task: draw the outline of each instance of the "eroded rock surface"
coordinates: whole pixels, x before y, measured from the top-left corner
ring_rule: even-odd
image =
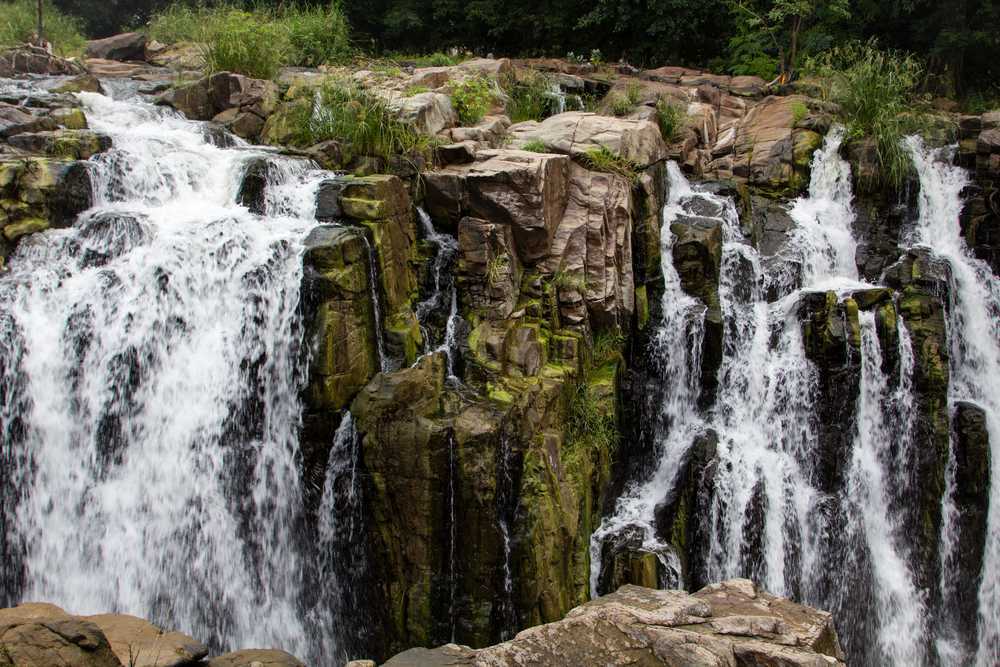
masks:
[[[820,667],[846,665],[830,614],[760,592],[749,580],[733,580],[707,587],[692,595],[681,591],[659,591],[626,584],[616,592],[572,610],[563,620],[523,631],[510,641],[478,651],[454,644],[434,649],[411,649],[385,662],[386,667],[432,667],[448,665],[507,665],[542,664],[556,666],[612,664],[683,667],[713,667],[745,665],[764,667]]]

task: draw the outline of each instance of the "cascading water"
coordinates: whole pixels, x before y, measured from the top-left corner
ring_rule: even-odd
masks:
[[[914,236],[914,242],[927,246],[937,257],[946,261],[950,268],[950,305],[948,312],[951,381],[949,387],[949,403],[968,401],[976,404],[984,411],[991,450],[990,488],[987,531],[978,600],[978,650],[974,661],[981,667],[1000,664],[1000,482],[1000,397],[1000,284],[986,264],[973,257],[960,234],[959,219],[962,209],[962,190],[969,183],[965,170],[951,164],[949,151],[927,149],[918,138],[909,138],[908,145],[920,181],[919,216]],[[967,587],[970,582],[956,582]],[[963,659],[959,654],[957,665]]]
[[[116,611],[136,614],[189,633],[217,647],[276,646],[321,663],[323,648],[336,645],[331,623],[308,624],[302,613],[303,573],[313,556],[297,528],[304,520],[298,456],[299,394],[305,378],[299,313],[302,237],[314,224],[315,186],[321,177],[308,162],[283,158],[258,150],[223,150],[206,141],[202,127],[168,110],[137,101],[117,101],[95,94],[81,94],[91,128],[111,135],[115,147],[92,162],[97,204],[71,228],[33,236],[20,244],[0,282],[0,322],[6,335],[0,349],[5,474],[15,479],[16,495],[4,494],[3,517],[3,600],[45,599],[80,614]],[[233,203],[248,159],[267,157],[274,165],[263,217]]]
[[[457,291],[452,273],[452,267],[458,251],[457,240],[453,237],[439,232],[434,228],[431,218],[423,208],[418,207],[417,212],[425,237],[436,249],[433,266],[433,291],[416,306],[416,315],[421,325],[425,339],[425,353],[445,352],[447,363],[446,373],[449,379],[455,380],[455,361],[458,355],[458,347],[457,334],[459,321]],[[443,334],[438,345],[434,344],[429,324],[442,316],[446,317]]]
[[[844,299],[873,286],[859,281],[856,267],[850,166],[838,155],[843,132],[834,128],[814,158],[809,195],[793,203],[789,213],[795,224],[786,248],[766,263],[747,240],[732,202],[703,188],[689,185],[674,164],[669,166],[669,201],[664,210],[662,264],[665,287],[662,322],[649,353],[655,368],[664,368],[663,419],[657,431],[659,465],[649,478],[628,488],[594,534],[591,546],[591,587],[596,595],[601,571],[602,544],[616,535],[639,530],[643,549],[661,555],[673,548],[657,534],[656,509],[682,480],[674,479],[697,436],[711,432],[717,439],[710,505],[705,515],[689,519],[707,527],[701,572],[688,573],[701,583],[747,575],[769,590],[833,611],[852,665],[915,665],[939,659],[932,655],[930,591],[921,589],[913,561],[913,539],[891,509],[904,501],[907,474],[914,454],[914,354],[907,329],[900,320],[896,336],[881,341],[874,312],[859,312],[856,334],[845,330],[846,363],[857,370],[857,396],[849,413],[854,425],[822,424],[816,415],[821,393],[819,371],[809,356],[803,334],[803,308],[819,300],[845,310]],[[723,354],[714,405],[703,412],[698,407],[702,304],[683,293],[671,260],[671,224],[687,217],[720,226],[723,240],[719,293],[724,322]],[[1000,378],[1000,366],[995,366],[997,331],[995,283],[983,265],[966,275],[979,291],[958,284],[952,291],[979,302],[965,305],[967,319],[977,307],[979,325],[953,321],[950,328],[977,337],[976,351],[963,353],[971,384],[980,383],[975,391],[959,382],[956,397],[987,404],[1000,389],[983,385],[979,373],[988,366]],[[971,266],[967,252],[958,247],[957,198],[944,213],[924,211],[938,205],[930,198],[922,207],[922,219],[946,218],[949,229],[941,234],[952,245],[935,251]],[[848,428],[842,474],[831,477],[822,465],[823,430]],[[985,575],[980,604],[981,647],[990,645],[990,624],[996,622],[989,584],[992,574]],[[979,664],[996,664],[994,656],[980,649]],[[956,182],[951,189],[955,198],[962,186]]]
[[[684,203],[695,194],[675,163],[668,163],[669,185],[668,200],[664,208],[660,248],[664,290],[662,301],[662,320],[651,342],[653,363],[664,386],[657,433],[658,465],[649,480],[631,487],[618,499],[614,512],[603,520],[591,537],[590,548],[591,563],[590,582],[591,596],[597,597],[603,541],[608,537],[631,530],[640,531],[643,548],[657,554],[666,568],[674,573],[675,583],[680,574],[674,554],[656,534],[652,514],[663,497],[663,490],[674,487],[676,471],[695,437],[704,430],[704,422],[698,414],[697,401],[700,391],[701,347],[704,334],[705,306],[682,291],[680,278],[672,262],[672,248],[676,238],[670,230],[670,222],[684,212]]]

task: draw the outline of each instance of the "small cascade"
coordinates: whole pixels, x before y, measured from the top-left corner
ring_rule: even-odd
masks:
[[[362,235],[366,248],[368,259],[369,282],[373,307],[373,315],[376,338],[376,349],[380,371],[384,373],[393,370],[391,361],[388,356],[386,350],[384,325],[378,275],[378,265],[373,245],[367,233]]]
[[[509,436],[505,433],[501,433],[500,447],[498,453],[498,466],[496,499],[497,525],[503,548],[502,574],[503,580],[503,598],[500,602],[500,610],[498,621],[500,628],[499,637],[502,642],[513,637],[518,627],[514,596],[514,580],[512,568],[512,542],[511,529],[517,510],[517,493],[514,475],[514,455]]]
[[[455,363],[458,353],[457,329],[459,321],[457,291],[452,271],[458,248],[456,239],[435,229],[429,215],[422,207],[418,207],[417,212],[425,237],[436,249],[433,267],[433,292],[416,306],[416,315],[424,334],[425,342],[425,353],[444,352],[447,358],[447,376],[451,379],[455,379]],[[435,345],[430,326],[432,322],[446,316],[443,335],[439,343]]]
[[[1000,482],[1000,396],[1000,283],[986,264],[972,256],[960,233],[959,220],[963,205],[961,193],[969,180],[964,170],[951,164],[950,151],[926,148],[918,138],[909,138],[908,145],[920,181],[919,214],[913,241],[931,249],[935,256],[946,261],[950,268],[950,306],[947,312],[950,343],[950,369],[949,402],[953,407],[959,400],[973,403],[984,410],[991,451],[990,484],[987,531],[978,600],[978,648],[974,661],[979,667],[1000,664]],[[953,664],[960,664],[965,660],[959,650]],[[969,581],[953,583],[954,586],[969,586]],[[945,521],[945,539],[948,539],[949,522]]]
[[[456,505],[456,490],[457,462],[455,456],[455,439],[453,433],[448,434],[448,467],[449,471],[448,486],[448,506],[449,518],[448,525],[449,533],[448,556],[449,608],[450,641],[454,643],[456,637],[457,623],[457,611],[456,602],[458,582],[458,572],[456,566],[457,526]]]
[[[367,572],[364,541],[365,519],[363,511],[361,483],[359,475],[360,451],[360,440],[352,414],[348,411],[342,416],[330,450],[322,496],[317,517],[317,533],[318,537],[316,578],[317,594],[315,604],[308,614],[308,621],[318,627],[333,627],[341,640],[339,644],[330,643],[322,648],[321,655],[346,659],[345,645],[366,635],[369,629],[357,622],[345,623],[344,618],[359,616],[355,613],[365,602],[357,597],[363,588],[361,583]]]

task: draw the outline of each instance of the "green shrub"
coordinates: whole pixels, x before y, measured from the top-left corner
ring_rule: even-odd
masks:
[[[64,56],[77,55],[82,53],[86,40],[82,33],[82,24],[80,20],[62,13],[49,2],[45,2],[43,9],[44,23],[44,38],[51,42],[56,53]],[[11,46],[29,42],[37,28],[36,4],[34,0],[15,0],[11,2],[0,1],[0,46]]]
[[[280,24],[270,21],[261,21],[259,16],[252,13],[236,10],[229,10],[206,26],[203,54],[207,68],[210,72],[225,71],[243,74],[254,78],[269,79],[274,77],[280,67],[288,62],[290,50],[287,31]]]
[[[490,109],[493,103],[494,93],[491,83],[488,79],[481,77],[473,77],[454,84],[450,86],[451,99],[462,125],[467,126],[472,126],[478,123]]]
[[[668,100],[660,98],[657,102],[656,108],[658,124],[664,141],[669,143],[675,140],[680,129],[682,120],[682,113],[680,109]]]
[[[840,116],[851,138],[870,137],[874,139],[878,156],[881,181],[898,186],[911,170],[911,159],[902,142],[904,136],[925,130],[928,120],[927,115],[919,111],[915,91],[923,73],[922,65],[911,55],[902,52],[879,49],[874,41],[835,48],[808,63],[806,67],[823,81],[824,96],[840,105]]]
[[[279,16],[278,21],[287,31],[290,45],[289,62],[298,66],[313,67],[326,63],[342,63],[348,61],[353,55],[348,24],[339,2],[332,2],[326,7],[301,8],[297,7],[286,8]]]
[[[308,126],[305,138],[309,145],[331,139],[340,141],[355,155],[390,157],[424,150],[429,146],[427,137],[418,134],[411,126],[400,121],[384,99],[353,82],[336,80],[328,82],[320,88],[318,107],[308,120]]]
[[[454,56],[441,52],[435,52],[435,53],[424,55],[395,55],[390,59],[400,62],[411,64],[416,67],[441,67],[458,65],[467,58],[463,55]]]
[[[543,141],[535,139],[528,142],[522,146],[521,150],[539,153],[549,153],[548,149],[546,145]]]
[[[567,443],[570,449],[581,453],[598,454],[603,457],[609,456],[615,449],[619,441],[619,435],[614,416],[605,414],[605,407],[586,377],[574,385],[568,385],[565,391],[567,410],[566,424],[567,428]]]
[[[584,166],[593,171],[597,171],[616,174],[620,175],[633,182],[638,179],[637,165],[631,161],[613,152],[605,146],[599,146],[587,150],[581,159]]]
[[[511,77],[502,82],[502,88],[506,98],[505,109],[507,116],[515,123],[531,120],[540,121],[556,112],[552,82],[541,73],[529,71],[517,77]]]

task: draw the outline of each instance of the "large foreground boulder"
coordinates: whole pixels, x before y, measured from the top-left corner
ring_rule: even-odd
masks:
[[[91,621],[71,616],[54,605],[39,603],[21,605],[14,608],[0,610],[0,665],[22,667],[50,667],[56,665],[79,667],[121,667],[121,663],[114,653],[107,639],[99,627]]]
[[[99,627],[110,644],[112,650],[122,664],[131,667],[180,667],[196,662],[208,655],[208,647],[187,635],[176,631],[166,631],[144,619],[126,614],[101,614],[82,618]]]
[[[304,664],[292,655],[280,650],[272,649],[247,649],[232,652],[213,658],[208,661],[207,667],[304,667]]]
[[[522,631],[511,641],[478,650],[452,644],[435,649],[411,649],[389,660],[384,667],[427,667],[467,665],[513,666],[530,664],[560,666],[628,664],[641,666],[712,667],[745,665],[782,667],[795,666],[826,667],[846,664],[830,614],[763,593],[749,580],[733,580],[709,586],[694,594],[678,591],[662,591],[627,585],[609,595],[575,608],[563,620]]]

